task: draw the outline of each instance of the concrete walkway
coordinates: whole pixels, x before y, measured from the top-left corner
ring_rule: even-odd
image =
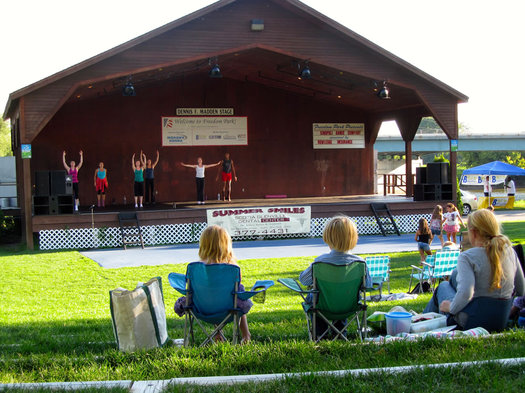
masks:
[[[101,267],[108,268],[133,267],[147,265],[160,265],[185,263],[199,260],[198,255],[198,244],[179,245],[155,247],[119,249],[110,249],[82,251],[81,254],[97,262]],[[234,254],[238,260],[250,259],[296,257],[310,257],[329,252],[329,249],[320,238],[292,239],[280,240],[240,241],[233,243]],[[404,234],[400,236],[390,235],[386,237],[380,236],[360,236],[357,247],[351,252],[359,254],[383,253],[387,254],[396,252],[417,251],[417,246],[414,240],[414,234]],[[525,210],[500,212],[496,211],[496,215],[500,221],[525,221]],[[435,239],[431,248],[435,250],[440,248],[439,239]]]

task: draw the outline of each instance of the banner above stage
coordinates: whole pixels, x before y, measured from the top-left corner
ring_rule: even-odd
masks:
[[[364,123],[313,123],[313,149],[358,149],[365,148],[365,128]]]
[[[248,145],[247,117],[235,117],[231,116],[211,117],[202,117],[162,117],[162,146],[215,146]]]
[[[220,209],[211,209],[207,210],[207,219],[208,225],[217,225],[227,230],[232,237],[245,236],[279,235],[301,233],[310,233],[311,210],[311,206],[287,206],[285,207],[258,207],[242,208]]]

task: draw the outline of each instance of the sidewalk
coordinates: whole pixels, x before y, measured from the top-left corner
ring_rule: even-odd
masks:
[[[95,261],[102,267],[109,268],[131,267],[133,266],[174,264],[198,261],[198,244],[186,244],[169,246],[139,248],[94,250],[81,252],[82,255]],[[233,243],[234,254],[238,260],[268,258],[299,257],[310,257],[329,252],[328,246],[319,238],[294,239],[272,240],[240,241]],[[386,237],[380,236],[363,236],[359,238],[358,244],[352,252],[356,254],[381,253],[388,253],[408,251],[418,251],[413,234],[404,234],[400,236],[391,235]],[[432,249],[438,249],[440,244],[438,239],[433,244]]]
[[[133,267],[147,265],[152,266],[156,265],[175,264],[198,261],[198,244],[189,244],[155,247],[119,249],[109,249],[86,251],[80,252],[84,256],[93,260],[102,267],[107,268]],[[329,252],[329,248],[324,243],[321,238],[292,239],[274,240],[240,241],[233,243],[234,254],[238,260],[251,259],[297,257],[313,257]],[[397,252],[417,251],[417,246],[414,240],[414,234],[402,234],[401,236],[391,235],[384,237],[379,235],[369,236],[361,236],[356,247],[352,251],[355,255],[378,253],[385,254]],[[500,213],[496,211],[496,215],[500,221],[512,221],[525,220],[525,210],[519,211],[506,211]],[[436,250],[440,248],[439,239],[434,239],[431,249]]]

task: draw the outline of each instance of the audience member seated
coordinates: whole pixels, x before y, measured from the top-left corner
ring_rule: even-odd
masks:
[[[349,253],[357,244],[358,236],[357,229],[354,223],[346,216],[336,216],[327,223],[323,233],[323,240],[329,247],[331,251],[329,253],[323,254],[314,259],[314,263],[318,262],[343,265],[352,263],[358,261],[366,263],[364,259],[358,256]],[[299,279],[302,284],[306,286],[313,286],[312,268],[312,264],[300,274]],[[316,322],[320,332],[325,331],[327,327],[326,323],[319,317]],[[372,281],[367,268],[366,273],[366,287],[372,287]],[[337,321],[333,324],[338,328],[345,323]],[[309,294],[306,300],[308,302],[313,302]]]
[[[461,253],[458,260],[457,275],[453,274],[453,279],[441,283],[423,312],[439,312],[449,315],[448,325],[457,324],[460,328],[464,327],[469,315],[461,311],[473,300],[481,296],[496,299],[511,299],[514,292],[519,296],[523,296],[525,292],[525,281],[522,268],[508,238],[501,234],[499,225],[493,213],[485,208],[471,213],[468,220],[468,232],[473,248]]]

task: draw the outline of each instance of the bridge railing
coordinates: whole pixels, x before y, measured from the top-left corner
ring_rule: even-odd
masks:
[[[406,182],[406,174],[383,174],[383,185],[384,197],[390,194],[394,194],[398,193],[406,194],[407,187]],[[415,175],[412,175],[413,179],[412,180],[412,184],[416,183],[415,182]]]

